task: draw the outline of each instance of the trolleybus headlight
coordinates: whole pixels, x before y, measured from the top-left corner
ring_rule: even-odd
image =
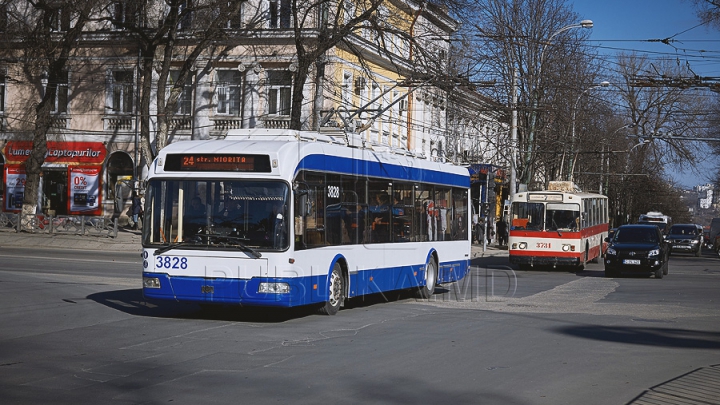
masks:
[[[269,282],[267,283],[260,283],[258,289],[258,293],[284,294],[291,292],[290,291],[290,287],[288,283],[283,283]]]
[[[520,242],[518,246],[520,250],[521,249],[527,249],[527,243],[525,242]]]
[[[144,288],[148,288],[157,289],[161,288],[160,281],[160,279],[155,277],[143,277],[143,284]]]
[[[571,247],[571,245],[567,244],[563,244],[562,247],[562,251],[566,251],[564,252],[570,251]]]

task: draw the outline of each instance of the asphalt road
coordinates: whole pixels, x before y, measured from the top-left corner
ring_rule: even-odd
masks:
[[[665,403],[720,403],[720,259],[707,255],[699,257],[672,255],[669,275],[660,280],[643,277],[604,279],[601,264],[591,264],[579,274],[555,269],[520,271],[508,267],[506,256],[475,259],[473,273],[458,284],[440,286],[430,301],[417,301],[405,292],[356,300],[335,316],[320,316],[307,309],[271,310],[248,308],[218,308],[205,311],[194,305],[144,301],[140,288],[141,263],[137,254],[41,249],[4,248],[0,253],[0,397],[3,404],[203,404],[332,403],[395,404],[418,403],[486,404],[645,404],[663,396]]]

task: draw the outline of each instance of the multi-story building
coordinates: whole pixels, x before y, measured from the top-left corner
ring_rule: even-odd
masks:
[[[703,209],[709,209],[713,206],[714,196],[714,187],[711,183],[694,187],[697,194],[697,204],[698,208]]]
[[[303,11],[314,10],[300,31],[295,29],[290,0],[250,0],[242,2],[239,12],[222,19],[213,5],[229,11],[235,2],[219,1],[99,0],[58,79],[51,82],[41,57],[18,44],[32,33],[11,29],[45,13],[51,17],[50,32],[58,42],[78,25],[77,5],[86,1],[57,1],[54,13],[33,8],[26,0],[10,0],[0,7],[0,29],[4,34],[0,83],[0,164],[3,168],[3,210],[16,210],[22,202],[23,164],[32,148],[32,132],[36,125],[35,108],[49,87],[56,89],[51,128],[47,133],[48,153],[43,166],[41,210],[50,214],[74,213],[78,206],[96,204],[102,215],[120,214],[128,196],[119,185],[142,177],[144,136],[153,149],[158,147],[158,134],[165,130],[158,116],[168,116],[167,141],[217,138],[236,128],[290,128],[293,91],[303,60],[298,59],[297,40],[310,49],[321,41],[329,20],[344,25],[363,13],[362,3],[347,2],[338,12],[305,4]],[[400,150],[434,159],[468,162],[494,155],[477,137],[499,134],[498,116],[473,114],[471,108],[488,102],[467,89],[457,92],[437,84],[446,81],[450,38],[459,25],[441,8],[421,1],[384,0],[371,17],[350,30],[311,65],[303,87],[299,125],[303,130],[333,125],[355,135],[367,146]],[[177,28],[172,57],[162,55],[170,45],[163,36],[153,54],[147,54],[148,37],[159,34],[163,25],[157,22],[173,21]],[[191,75],[179,91],[176,107],[169,115],[163,108],[171,89],[187,70]],[[186,63],[197,45],[204,45],[190,67]],[[173,4],[178,5],[179,18],[167,20]],[[146,61],[152,58],[152,72],[146,72]],[[222,20],[218,30],[209,30],[210,25]],[[149,105],[145,110],[142,95],[148,95]],[[167,88],[159,84],[167,72]],[[209,34],[215,35],[206,44],[202,39]],[[144,119],[149,125],[143,134]]]

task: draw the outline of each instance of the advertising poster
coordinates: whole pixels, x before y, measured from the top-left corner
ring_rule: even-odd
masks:
[[[26,176],[24,169],[22,167],[16,166],[6,165],[4,172],[5,191],[3,211],[19,212],[21,211],[25,188]]]
[[[102,209],[99,203],[100,199],[100,172],[101,168],[85,168],[70,166],[68,169],[68,178],[69,182],[68,193],[68,208],[71,215],[102,215]]]

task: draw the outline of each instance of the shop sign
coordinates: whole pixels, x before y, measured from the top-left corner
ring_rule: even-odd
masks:
[[[47,141],[47,151],[45,157],[45,163],[52,163],[74,165],[80,164],[87,165],[100,165],[104,162],[107,152],[105,145],[100,142],[65,142]],[[4,148],[4,152],[8,163],[20,164],[25,162],[29,157],[32,151],[33,141],[9,141]]]

